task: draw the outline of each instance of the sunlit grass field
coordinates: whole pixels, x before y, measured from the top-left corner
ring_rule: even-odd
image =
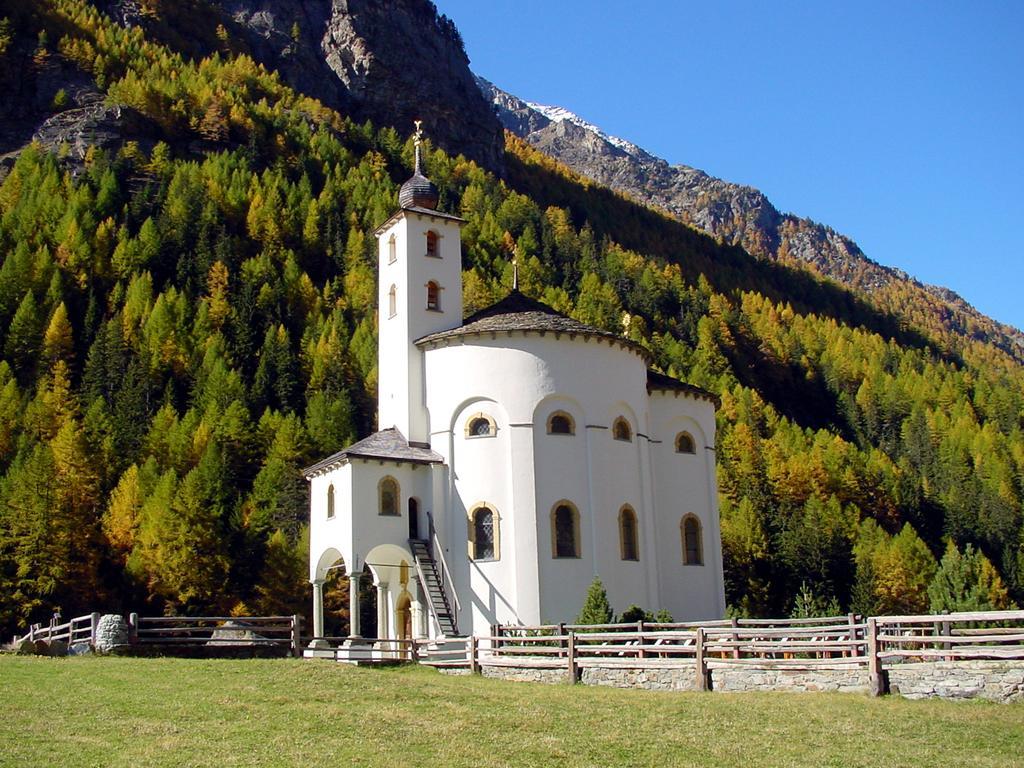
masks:
[[[449,677],[425,668],[358,669],[325,661],[137,659],[87,657],[56,659],[0,655],[0,765],[123,766],[516,766],[552,765],[721,766],[1006,766],[1024,765],[1024,705],[977,702],[918,701],[839,694],[769,694],[667,693],[497,681],[474,677]]]

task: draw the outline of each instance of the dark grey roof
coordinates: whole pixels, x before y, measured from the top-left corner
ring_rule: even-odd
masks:
[[[673,391],[685,393],[698,398],[710,401],[718,408],[721,404],[720,398],[709,391],[650,369],[647,374],[648,378],[647,384],[648,392],[659,390],[664,391]]]
[[[529,332],[550,333],[606,339],[630,349],[646,359],[650,356],[648,351],[640,345],[617,334],[602,330],[573,319],[536,300],[528,297],[514,288],[504,299],[466,318],[461,326],[422,337],[414,342],[419,346],[428,346],[467,336],[515,332]]]
[[[399,202],[402,207],[420,207],[431,210],[436,209],[439,198],[438,189],[431,181],[420,173],[417,168],[416,173],[401,186],[399,193]]]
[[[399,430],[392,427],[377,432],[322,460],[302,471],[307,478],[321,470],[327,469],[347,459],[356,458],[392,461],[419,464],[444,463],[443,457],[429,448],[426,444],[409,443]]]

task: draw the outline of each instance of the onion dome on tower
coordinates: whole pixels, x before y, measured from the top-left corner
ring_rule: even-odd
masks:
[[[436,210],[439,198],[438,188],[421,172],[420,144],[422,136],[421,121],[415,121],[416,129],[414,136],[415,148],[415,167],[413,176],[402,185],[399,192],[399,203],[402,208],[422,208],[432,210]]]

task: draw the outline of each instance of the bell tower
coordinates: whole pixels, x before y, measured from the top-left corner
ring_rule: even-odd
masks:
[[[413,342],[426,335],[462,325],[461,247],[460,232],[464,220],[437,210],[439,190],[421,171],[421,121],[416,121],[414,174],[402,186],[399,193],[399,209],[375,231],[379,244],[378,277],[378,429],[395,427],[411,442],[429,443],[422,353]]]

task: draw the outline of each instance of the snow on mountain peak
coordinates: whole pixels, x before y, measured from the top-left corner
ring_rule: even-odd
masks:
[[[526,105],[531,109],[539,113],[553,122],[567,121],[594,133],[618,148],[632,155],[637,155],[643,151],[636,145],[624,139],[608,134],[595,125],[585,120],[576,114],[562,107],[545,105],[527,101]]]

